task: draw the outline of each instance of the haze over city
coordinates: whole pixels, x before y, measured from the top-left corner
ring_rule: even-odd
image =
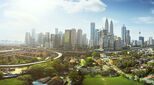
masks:
[[[0,0],[0,85],[154,85],[154,0]]]
[[[120,36],[121,36],[121,28],[123,24],[125,24],[127,29],[129,29],[132,40],[137,39],[138,39],[139,33],[140,31],[142,36],[144,36],[146,40],[150,37],[154,36],[153,31],[154,33],[154,1],[152,0],[1,0],[0,3],[0,40],[17,40],[24,41],[25,36],[25,32],[30,31],[34,28],[35,28],[36,32],[49,32],[54,33],[55,27],[64,32],[66,28],[67,29],[71,29],[73,28],[78,29],[82,29],[84,33],[88,34],[88,38],[90,38],[90,22],[95,22],[97,30],[103,27],[104,27],[105,19],[108,18],[108,19],[113,21],[114,27],[114,34]]]

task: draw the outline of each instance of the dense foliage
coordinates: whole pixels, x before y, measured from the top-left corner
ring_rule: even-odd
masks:
[[[3,77],[3,72],[0,71],[0,79],[4,78]]]

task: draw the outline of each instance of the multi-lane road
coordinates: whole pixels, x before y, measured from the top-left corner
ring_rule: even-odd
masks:
[[[44,61],[40,61],[31,63],[21,64],[16,64],[12,65],[14,64],[10,65],[0,65],[0,68],[6,68],[15,67],[19,67],[30,66],[36,64],[45,63],[47,59],[48,60],[49,58],[48,56],[47,58],[46,57]],[[61,57],[62,57],[62,53],[57,52],[53,52],[59,55],[53,59],[57,59]],[[20,49],[16,49],[14,50],[10,50],[0,51],[0,53],[6,52],[17,51]]]
[[[0,50],[0,53],[3,53],[16,51],[20,51],[20,49],[13,49],[11,50]]]

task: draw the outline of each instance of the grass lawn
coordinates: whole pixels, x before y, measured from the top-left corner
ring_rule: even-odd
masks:
[[[18,80],[14,78],[10,79],[8,79],[0,80],[0,85],[25,85],[25,82],[20,80]]]
[[[120,76],[121,77],[103,77],[99,75],[98,75],[93,78],[88,75],[87,75],[84,80],[83,83],[85,85],[142,85],[142,83],[136,82],[132,80],[129,80]]]

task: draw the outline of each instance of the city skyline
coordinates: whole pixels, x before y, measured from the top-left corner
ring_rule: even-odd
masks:
[[[87,35],[90,40],[90,24],[91,22],[95,22],[95,29],[99,29],[103,27],[105,27],[105,19],[108,18],[108,21],[112,20],[113,22],[114,34],[121,37],[121,28],[124,23],[126,27],[129,31],[130,29],[130,34],[132,38],[132,40],[138,40],[139,34],[141,31],[141,35],[145,37],[145,40],[148,40],[149,38],[154,36],[153,31],[154,33],[154,30],[152,30],[154,26],[154,5],[153,0],[103,0],[105,1],[97,0],[66,0],[68,1],[58,0],[55,1],[51,0],[19,0],[21,1],[15,0],[1,0],[0,3],[0,11],[1,9],[0,16],[1,14],[0,26],[1,32],[0,30],[1,37],[0,35],[0,40],[19,40],[24,41],[25,33],[25,32],[30,31],[31,31],[34,27],[37,33],[42,32],[49,32],[53,33],[55,32],[55,28],[58,28],[58,30],[65,31],[65,29],[71,29],[73,28],[78,29],[82,29]],[[64,3],[63,5],[61,4]]]

